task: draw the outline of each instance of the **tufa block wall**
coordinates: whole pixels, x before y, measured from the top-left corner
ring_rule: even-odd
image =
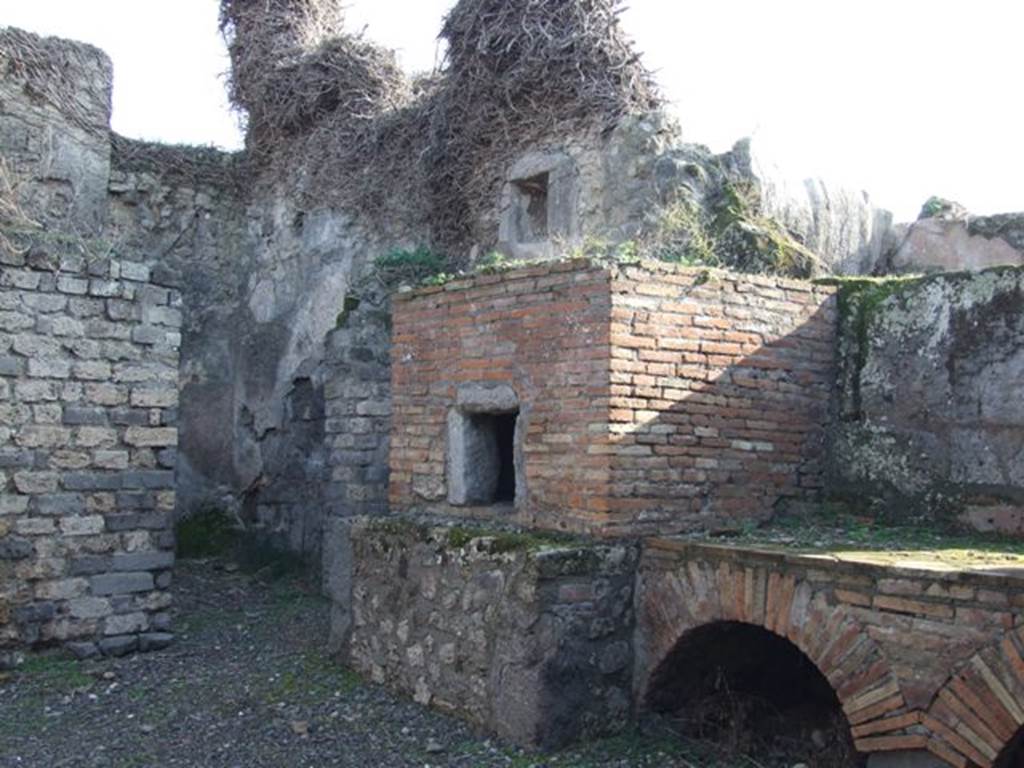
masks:
[[[646,264],[641,267],[610,267],[583,261],[569,261],[462,281],[396,298],[394,310],[393,403],[390,501],[394,509],[507,516],[545,528],[620,534],[727,528],[767,518],[780,499],[814,497],[821,486],[820,454],[834,373],[834,289],[794,281]],[[519,408],[515,450],[517,489],[514,506],[464,507],[447,503],[455,466],[450,455],[449,413],[460,407],[467,387],[512,388]]]
[[[178,293],[153,283],[146,265],[65,255],[58,260],[38,246],[27,255],[6,253],[0,273],[0,648],[84,640],[74,648],[81,653],[119,653],[168,640],[160,631],[168,629],[173,542],[170,521],[175,502],[174,479],[180,312]]]

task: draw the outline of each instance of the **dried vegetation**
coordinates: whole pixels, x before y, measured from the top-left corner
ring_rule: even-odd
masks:
[[[488,234],[475,231],[475,222],[486,221],[510,162],[527,146],[551,136],[586,127],[609,125],[626,113],[648,111],[660,103],[652,79],[619,26],[620,0],[460,0],[446,17],[441,36],[449,48],[441,71],[411,82],[399,69],[393,54],[343,30],[341,11],[333,0],[221,0],[221,25],[229,44],[233,68],[230,86],[231,102],[248,117],[247,144],[252,155],[281,178],[300,164],[309,171],[295,182],[305,199],[354,208],[373,219],[398,209],[414,209],[432,227],[434,248],[463,262],[472,243],[488,240]]]
[[[110,101],[109,77],[82,78],[81,73],[96,70],[109,73],[110,63],[104,53],[91,46],[50,37],[41,38],[16,28],[0,28],[0,73],[13,84],[18,84],[32,97],[57,109],[79,128],[91,133],[105,135],[109,128],[105,119],[99,119],[95,104],[105,105],[108,113]]]

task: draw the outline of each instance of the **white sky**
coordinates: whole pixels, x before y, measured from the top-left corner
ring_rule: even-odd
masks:
[[[1024,74],[1024,1],[1005,0],[633,0],[622,20],[674,104],[687,138],[723,151],[743,135],[753,135],[783,169],[795,176],[815,175],[868,190],[876,201],[895,210],[899,218],[911,219],[932,193],[959,200],[976,213],[1024,210],[1024,105],[1019,78]],[[176,142],[240,146],[235,118],[227,111],[221,76],[228,64],[216,27],[217,1],[209,0],[0,0],[0,24],[82,40],[106,49],[115,63],[114,129],[129,136]],[[437,56],[436,34],[451,0],[348,0],[350,28],[366,30],[369,37],[397,49],[407,70],[431,69]]]

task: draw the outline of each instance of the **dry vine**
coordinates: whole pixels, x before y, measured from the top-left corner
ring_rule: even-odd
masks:
[[[17,28],[0,28],[0,72],[14,83],[20,84],[29,95],[57,109],[78,127],[90,133],[104,135],[109,130],[108,121],[110,105],[110,62],[100,50],[88,45],[52,38],[40,38]],[[81,73],[96,69],[106,74],[101,77],[82,78]]]
[[[342,33],[342,14],[333,0],[221,0],[221,20],[233,61],[230,93],[233,104],[248,116],[247,148],[276,177],[285,179],[296,166],[311,169],[297,184],[306,201],[352,208],[371,218],[414,208],[433,230],[434,246],[462,262],[473,242],[487,246],[495,233],[477,229],[494,205],[500,183],[514,159],[531,144],[594,126],[609,125],[626,113],[647,111],[660,104],[653,82],[619,25],[620,0],[460,0],[446,18],[441,35],[449,45],[443,70],[411,84],[398,68],[393,55],[361,38]]]
[[[130,139],[112,132],[111,137],[111,163],[115,169],[126,172],[148,173],[158,177],[166,183],[179,182],[192,189],[211,187],[224,191],[240,194],[245,190],[246,158],[237,154],[226,154],[217,148],[182,145],[169,145]]]

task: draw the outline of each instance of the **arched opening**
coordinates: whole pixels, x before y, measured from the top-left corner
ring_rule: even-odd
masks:
[[[1004,748],[993,765],[993,768],[1024,768],[1024,728],[1021,728],[1014,737]]]
[[[725,755],[747,755],[766,768],[804,763],[811,768],[839,768],[862,766],[866,760],[854,750],[848,722],[829,682],[802,651],[787,640],[755,625],[723,621],[706,625],[686,633],[654,672],[645,703],[652,712],[660,714],[684,738],[712,744]]]

